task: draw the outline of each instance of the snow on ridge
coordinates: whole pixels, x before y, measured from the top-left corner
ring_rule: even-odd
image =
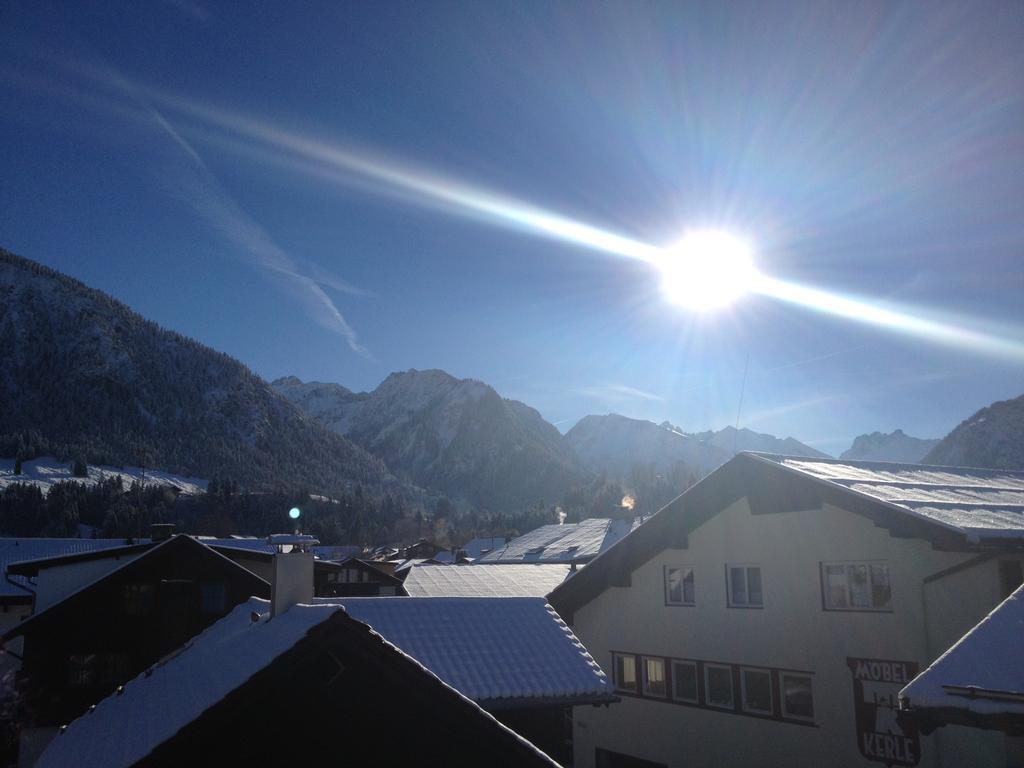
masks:
[[[64,481],[72,481],[91,486],[114,477],[120,477],[127,488],[134,482],[140,482],[148,486],[163,486],[173,488],[184,494],[198,494],[206,491],[208,480],[194,477],[185,477],[158,470],[127,466],[122,468],[97,465],[87,465],[87,477],[74,477],[72,462],[63,462],[53,457],[41,457],[36,459],[23,461],[21,474],[14,474],[15,459],[0,459],[0,489],[18,483],[38,486],[45,496],[54,484]]]

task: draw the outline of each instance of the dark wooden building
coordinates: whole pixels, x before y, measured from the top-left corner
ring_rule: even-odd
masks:
[[[433,761],[454,765],[522,766],[556,766],[548,756],[488,714],[337,606],[298,605],[271,619],[258,615],[258,601],[251,601],[253,620],[244,605],[179,655],[125,687],[123,695],[113,695],[54,739],[40,761],[40,768],[73,764],[82,768],[119,768],[131,766],[344,764],[390,766],[421,760],[422,744],[436,745]],[[229,667],[230,673],[210,674]]]
[[[179,535],[165,540],[6,632],[1,638],[5,645],[16,637],[24,637],[22,668],[18,680],[20,723],[24,729],[54,727],[71,721],[98,701],[209,626],[252,595],[269,597],[269,583],[189,536]]]

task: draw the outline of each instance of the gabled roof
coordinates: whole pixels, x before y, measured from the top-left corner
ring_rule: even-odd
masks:
[[[552,524],[539,527],[479,557],[475,563],[486,563],[554,562],[558,563],[585,562],[592,559],[615,544],[640,525],[640,520],[622,520],[599,518],[591,518],[576,524]]]
[[[1024,472],[926,465],[802,458],[762,455],[764,459],[774,461],[783,466],[906,510],[910,514],[923,517],[958,530],[978,540],[1006,537],[1017,539],[1024,538]]]
[[[356,557],[350,557],[339,563],[324,563],[324,565],[329,565],[334,567],[334,569],[353,568],[369,573],[373,578],[376,583],[401,586],[403,583],[402,579],[398,578],[378,567],[371,561],[366,561]]]
[[[10,575],[29,577],[38,576],[40,570],[99,559],[118,559],[139,554],[155,546],[154,542],[145,540],[134,543],[128,543],[123,539],[89,540],[40,539],[39,542],[86,541],[117,542],[105,546],[87,547],[75,547],[68,551],[10,562],[6,566],[6,572]],[[46,550],[45,546],[39,548]]]
[[[537,706],[555,703],[605,702],[614,700],[608,680],[595,661],[544,598],[330,598],[317,602],[340,602],[352,617],[364,623],[429,669],[449,685],[486,708]]]
[[[323,630],[324,641],[358,645],[378,663],[387,665],[401,675],[407,692],[412,685],[428,695],[433,705],[452,708],[461,728],[485,734],[491,747],[504,757],[503,764],[554,765],[543,753],[502,725],[358,621],[352,620],[338,604],[297,605],[271,619],[268,601],[252,598],[189,642],[180,652],[172,655],[124,686],[123,691],[100,702],[93,711],[74,721],[52,741],[36,765],[40,768],[73,765],[83,768],[117,768],[133,765],[181,734],[204,715],[225,708],[255,686],[258,675],[289,658],[304,657],[313,632]],[[337,748],[346,754],[359,750],[359,745],[339,743]],[[300,738],[301,734],[278,734],[279,739]],[[296,685],[306,685],[310,682],[296,679]]]
[[[460,565],[418,564],[410,569],[405,581],[406,592],[412,597],[545,597],[570,574],[570,566],[565,564],[514,564]]]
[[[4,643],[26,632],[52,621],[69,611],[73,612],[75,604],[83,595],[117,577],[121,576],[129,569],[133,569],[145,564],[145,560],[171,549],[191,547],[200,548],[222,561],[251,581],[251,585],[255,588],[270,591],[267,582],[218,552],[187,535],[176,535],[152,546],[140,555],[129,560],[122,565],[109,571],[41,611],[30,616],[0,636],[0,642]]]
[[[827,503],[866,517],[895,536],[923,538],[939,549],[970,550],[984,544],[991,546],[1018,546],[1024,539],[1024,504],[1019,511],[1009,499],[1016,498],[1018,486],[1024,494],[1024,473],[874,462],[799,458],[742,452],[683,493],[644,523],[554,590],[549,598],[558,611],[571,622],[573,613],[610,586],[628,586],[631,572],[663,549],[687,547],[687,534],[741,498],[746,497],[754,514],[817,509]]]
[[[473,559],[477,558],[489,551],[504,547],[506,541],[504,536],[494,536],[490,537],[477,537],[467,542],[457,549],[465,552],[467,557]]]
[[[899,695],[900,709],[906,712],[928,733],[937,725],[958,724],[1005,730],[1024,736],[1024,586],[1021,586],[984,619],[902,690]]]
[[[0,538],[0,569],[5,575],[12,564],[24,561],[87,555],[94,552],[122,547],[129,543],[124,539],[37,538]],[[0,600],[21,600],[30,603],[34,588],[25,576],[36,575],[18,571],[0,580]]]

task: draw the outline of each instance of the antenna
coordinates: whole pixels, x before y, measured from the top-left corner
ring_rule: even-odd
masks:
[[[749,350],[747,353],[743,376],[741,385],[741,389],[737,411],[736,421],[734,431],[734,444],[733,455],[737,455],[738,434],[739,430],[740,418],[745,391],[745,387],[749,365],[750,355]]]

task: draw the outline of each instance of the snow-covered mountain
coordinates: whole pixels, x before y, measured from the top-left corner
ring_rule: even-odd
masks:
[[[795,456],[830,458],[827,454],[810,447],[792,437],[779,438],[769,434],[755,432],[746,428],[726,427],[717,431],[708,431],[692,434],[695,438],[704,443],[729,452],[730,456],[736,452],[749,451]]]
[[[322,424],[342,434],[383,460],[392,471],[422,486],[435,489],[478,506],[494,510],[521,508],[538,501],[556,502],[569,486],[579,481],[583,473],[578,461],[556,428],[523,403],[504,399],[482,381],[456,378],[440,370],[412,370],[391,374],[370,393],[354,393],[339,384],[305,383],[292,376],[273,381],[274,389]]]
[[[699,474],[705,473],[727,461],[733,453],[701,441],[667,423],[657,424],[649,421],[630,418],[616,414],[585,416],[564,436],[586,468],[596,472],[605,472],[613,479],[628,480],[635,465],[652,465],[658,473],[667,473],[680,463],[689,471]]]
[[[628,480],[636,465],[653,465],[657,472],[669,472],[681,462],[690,471],[699,475],[712,471],[733,456],[735,452],[747,450],[808,456],[821,456],[825,455],[791,438],[781,439],[743,429],[739,430],[729,427],[721,430],[689,434],[665,421],[661,424],[614,414],[585,416],[566,435],[567,440],[588,469],[606,473],[613,478]]]
[[[145,319],[107,295],[55,271],[0,249],[0,457],[55,455],[98,464],[155,467],[179,475],[232,479],[248,488],[300,486],[329,493],[350,480],[374,486],[396,483],[382,463],[354,444],[316,424],[238,361]]]
[[[900,428],[891,433],[875,432],[861,435],[855,438],[851,447],[840,455],[841,459],[911,463],[919,463],[933,449],[940,443],[940,439],[923,439],[906,435]]]
[[[1001,469],[1024,470],[1024,395],[1010,400],[996,402],[982,409],[956,427],[924,458],[923,463]]]

